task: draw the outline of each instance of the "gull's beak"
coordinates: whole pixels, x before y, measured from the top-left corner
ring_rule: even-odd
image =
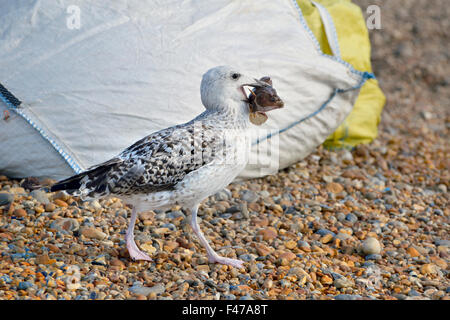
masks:
[[[244,84],[244,86],[250,86],[256,88],[260,87],[264,87],[271,86],[268,83],[261,81],[257,79],[252,79],[255,81],[251,83]]]

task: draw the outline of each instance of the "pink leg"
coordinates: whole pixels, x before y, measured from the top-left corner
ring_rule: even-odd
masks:
[[[141,260],[152,261],[152,260],[148,255],[141,251],[139,249],[136,244],[134,240],[134,230],[135,222],[137,218],[137,211],[135,206],[134,205],[132,211],[131,215],[130,222],[126,235],[126,242],[127,248],[131,258],[134,260]]]
[[[206,248],[209,262],[212,263],[216,263],[228,265],[238,268],[243,268],[244,261],[229,258],[220,256],[214,251],[203,234],[197,222],[197,215],[198,205],[192,209],[191,226],[194,232],[199,239],[202,245]]]

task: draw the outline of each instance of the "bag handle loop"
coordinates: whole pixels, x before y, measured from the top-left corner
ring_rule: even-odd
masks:
[[[331,50],[334,56],[341,59],[341,55],[336,29],[333,22],[332,18],[330,14],[326,8],[320,4],[314,1],[311,1],[313,5],[317,8],[320,16],[322,20],[324,27],[326,36]]]

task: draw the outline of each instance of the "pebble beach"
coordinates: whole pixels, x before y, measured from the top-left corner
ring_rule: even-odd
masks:
[[[190,229],[188,213],[176,206],[167,211],[140,212],[135,229],[135,239],[139,247],[152,257],[153,261],[131,261],[125,246],[125,236],[131,209],[115,198],[86,202],[61,192],[50,193],[47,188],[32,190],[34,184],[49,186],[55,181],[30,179],[14,180],[0,174],[0,300],[125,300],[274,300],[450,300],[449,246],[450,130],[449,57],[448,52],[449,6],[444,0],[429,2],[424,0],[392,1],[354,0],[363,10],[374,3],[381,8],[382,30],[370,30],[373,70],[387,99],[379,127],[379,136],[372,143],[349,150],[330,151],[320,147],[305,159],[271,176],[234,183],[202,203],[199,209],[199,225],[212,246],[221,255],[246,261],[243,269],[208,263],[206,252]]]

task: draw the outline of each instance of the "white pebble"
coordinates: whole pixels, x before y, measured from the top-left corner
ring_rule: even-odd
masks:
[[[368,237],[363,243],[362,245],[362,249],[364,253],[368,255],[373,254],[378,254],[381,252],[381,248],[380,244],[378,240],[372,237]]]

